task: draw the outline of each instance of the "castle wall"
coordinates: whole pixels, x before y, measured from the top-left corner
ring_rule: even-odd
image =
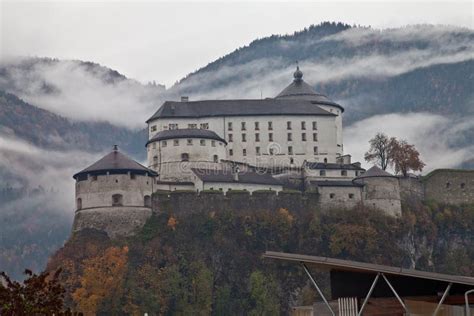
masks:
[[[335,106],[320,104],[318,106],[329,112],[336,114],[337,114],[337,117],[335,117],[336,131],[337,149],[337,153],[342,156],[344,152],[343,147],[343,130],[342,117],[342,113],[340,108]]]
[[[341,116],[290,116],[268,115],[266,116],[242,116],[195,118],[190,119],[178,118],[171,118],[157,119],[149,123],[149,134],[150,138],[160,131],[169,128],[169,124],[178,124],[178,128],[188,128],[188,124],[197,124],[197,128],[202,124],[208,124],[208,129],[215,132],[221,137],[228,141],[227,150],[228,159],[234,160],[260,166],[289,166],[291,157],[295,166],[301,166],[304,160],[311,161],[323,161],[326,157],[328,162],[336,162],[336,156],[342,153],[342,146],[338,146],[338,124],[342,132],[342,121],[339,122]],[[287,130],[287,120],[292,122],[291,130]],[[317,130],[313,130],[312,121],[317,122]],[[288,146],[292,146],[293,152],[292,156],[288,152]],[[269,141],[269,133],[273,133],[273,141]],[[302,133],[306,133],[306,141],[302,141]],[[313,133],[317,133],[317,141],[313,141]],[[301,124],[303,120],[307,127],[303,130]],[[255,130],[255,122],[259,122],[259,129]],[[292,133],[292,140],[288,141],[288,133]],[[314,155],[314,146],[318,147],[318,153]],[[268,154],[271,147],[274,151],[274,155]],[[272,122],[272,129],[268,129],[268,122]],[[242,122],[245,122],[246,128],[242,130]],[[260,156],[256,151],[256,147],[260,148]],[[229,129],[228,123],[232,123],[232,130]],[[256,134],[259,134],[259,141],[256,141]],[[233,134],[231,142],[228,134]],[[246,137],[245,142],[242,138],[243,133]],[[156,132],[151,130],[156,125]],[[246,155],[242,152],[246,149]]]
[[[473,203],[474,201],[474,170],[456,170],[440,169],[432,172],[423,178],[424,191],[425,199],[439,202],[452,204]]]
[[[423,185],[420,178],[408,177],[399,177],[400,193],[402,200],[407,201],[411,201],[415,200],[420,201],[424,199],[424,190]]]
[[[116,194],[122,194],[122,204],[125,206],[135,206],[144,207],[144,196],[151,196],[153,189],[153,184],[154,178],[152,177],[140,175],[135,175],[135,179],[132,179],[131,175],[127,174],[112,174],[110,175],[98,175],[95,181],[92,176],[88,176],[88,180],[76,182],[76,201],[80,198],[82,206],[81,209],[84,209],[98,207],[112,207],[112,196]]]
[[[336,169],[313,169],[305,168],[304,173],[305,171],[305,177],[308,177],[310,181],[311,180],[332,180],[330,179],[339,180],[351,180],[357,176],[359,175],[358,170]],[[325,170],[325,175],[321,177],[320,172],[321,170]],[[342,175],[341,171],[346,171],[348,175]]]
[[[362,192],[361,187],[337,187],[321,186],[317,188],[319,195],[319,205],[322,210],[326,210],[336,208],[340,208],[345,209],[352,208],[361,203],[362,197]]]
[[[362,178],[355,181],[364,184],[364,187],[362,195],[363,205],[366,207],[379,209],[391,216],[401,216],[401,204],[400,187],[398,178],[392,177],[370,177],[368,178]]]
[[[272,190],[276,192],[282,190],[282,185],[255,184],[245,183],[232,183],[212,182],[208,182],[204,183],[196,177],[198,179],[194,182],[196,183],[196,188],[201,191],[204,190],[217,190],[222,189],[223,192],[226,192],[230,190],[246,190],[252,192],[258,190]]]
[[[110,238],[113,238],[121,236],[130,236],[144,225],[148,219],[152,214],[151,208],[140,207],[102,207],[104,208],[85,209],[77,211],[75,215],[73,226],[73,234],[84,229],[95,229],[106,232]]]

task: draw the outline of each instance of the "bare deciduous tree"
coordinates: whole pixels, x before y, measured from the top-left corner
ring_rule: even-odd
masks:
[[[382,133],[377,133],[374,138],[369,141],[370,145],[369,151],[365,153],[364,158],[367,162],[372,162],[380,166],[384,171],[390,165],[392,157],[392,148],[396,140],[394,137],[389,138],[388,136]]]

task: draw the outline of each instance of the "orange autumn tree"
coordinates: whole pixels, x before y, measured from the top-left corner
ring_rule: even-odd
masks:
[[[82,312],[86,315],[92,315],[96,314],[100,305],[104,300],[108,299],[119,298],[122,291],[122,284],[127,267],[127,261],[128,247],[111,247],[106,250],[103,255],[84,260],[83,265],[83,274],[80,279],[81,287],[76,290],[72,296],[78,311]]]

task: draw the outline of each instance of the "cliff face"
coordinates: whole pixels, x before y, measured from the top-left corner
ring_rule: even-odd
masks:
[[[268,312],[272,314],[288,311],[290,304],[311,304],[316,296],[298,265],[284,265],[260,258],[265,250],[282,251],[326,256],[450,273],[473,275],[474,271],[474,205],[455,207],[433,204],[416,204],[404,207],[402,218],[396,219],[377,212],[365,211],[357,208],[350,210],[335,210],[323,213],[316,210],[302,212],[299,206],[269,208],[255,203],[255,209],[222,203],[219,199],[209,197],[207,209],[191,209],[189,205],[179,207],[170,202],[161,206],[134,237],[110,240],[105,233],[94,230],[84,230],[74,235],[50,260],[48,269],[63,268],[62,280],[68,291],[67,302],[75,310],[92,313],[104,311],[111,313],[158,313],[169,314],[201,311],[202,314],[231,315]]]

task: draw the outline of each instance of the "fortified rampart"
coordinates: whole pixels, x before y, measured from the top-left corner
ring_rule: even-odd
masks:
[[[424,196],[426,200],[431,200],[444,203],[452,204],[473,203],[474,199],[474,170],[437,169],[433,171],[424,177],[422,179],[424,190]]]

